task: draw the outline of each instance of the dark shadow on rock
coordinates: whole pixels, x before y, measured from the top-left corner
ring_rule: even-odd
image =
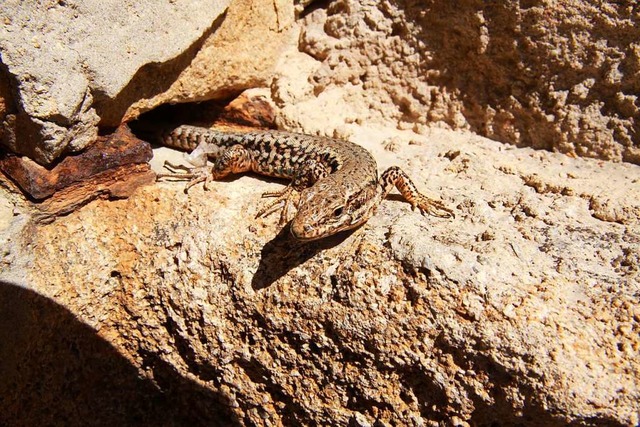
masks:
[[[181,376],[175,369],[156,357],[143,357],[146,368],[153,372],[155,381],[142,377],[137,369],[111,345],[64,307],[30,290],[0,281],[0,396],[0,426],[64,425],[68,426],[187,425],[223,426],[240,424],[229,409],[223,397]]]
[[[315,255],[322,251],[335,246],[343,241],[352,234],[355,230],[349,230],[318,240],[307,242],[302,242],[295,239],[290,232],[289,224],[287,224],[276,236],[264,246],[261,252],[261,259],[257,270],[252,279],[252,289],[259,290],[268,287],[292,269],[303,263]]]
[[[99,126],[103,128],[112,128],[121,123],[123,115],[130,106],[140,99],[150,99],[168,90],[182,72],[190,65],[208,38],[219,28],[226,17],[226,10],[212,22],[209,28],[205,29],[200,37],[178,55],[162,63],[150,62],[140,67],[127,84],[115,97],[111,97],[105,93],[94,88],[93,93],[95,107],[101,119]],[[240,93],[241,89],[229,92]]]

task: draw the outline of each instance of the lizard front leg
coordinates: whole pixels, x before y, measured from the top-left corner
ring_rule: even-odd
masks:
[[[312,185],[329,174],[329,170],[321,163],[314,160],[307,160],[296,172],[289,185],[280,191],[274,192],[267,192],[262,195],[263,198],[276,197],[274,201],[258,211],[255,218],[267,216],[281,208],[281,213],[279,221],[279,225],[284,225],[290,220],[292,207],[297,210],[300,200],[300,191]]]
[[[453,211],[448,208],[440,201],[429,198],[418,191],[415,185],[405,172],[398,167],[394,166],[387,169],[381,176],[379,182],[379,189],[382,200],[391,190],[395,186],[404,198],[411,204],[413,209],[418,208],[423,215],[427,214],[443,218],[455,217]]]
[[[285,224],[289,221],[292,204],[296,210],[299,204],[300,192],[290,184],[283,189],[283,190],[275,192],[267,192],[262,194],[263,198],[275,197],[276,199],[259,210],[254,218],[265,217],[275,212],[279,209],[281,209],[279,224],[281,226]]]

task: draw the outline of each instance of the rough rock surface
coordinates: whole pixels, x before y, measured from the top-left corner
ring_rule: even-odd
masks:
[[[147,93],[157,93],[162,86],[175,80],[175,68],[185,67],[200,39],[209,32],[217,17],[223,13],[228,3],[224,0],[158,2],[153,0],[133,1],[68,1],[62,2],[9,0],[0,3],[0,50],[2,57],[1,79],[8,81],[13,95],[3,116],[3,143],[15,152],[28,155],[40,163],[50,163],[65,151],[77,151],[95,140],[99,125],[117,126],[125,110],[131,102]]]
[[[3,280],[27,287],[4,294],[36,292],[70,310],[96,334],[76,334],[54,348],[70,346],[77,350],[64,356],[65,367],[51,365],[40,401],[26,405],[24,398],[33,392],[28,369],[36,350],[26,342],[5,348],[1,358],[13,368],[0,393],[10,409],[3,416],[43,422],[35,408],[47,407],[47,414],[75,414],[64,397],[97,367],[85,364],[104,354],[91,343],[104,339],[115,347],[102,364],[131,365],[152,381],[149,393],[137,403],[179,417],[186,407],[191,417],[202,423],[229,418],[246,425],[339,424],[372,425],[375,420],[397,425],[431,425],[438,422],[537,425],[589,424],[632,425],[639,423],[639,323],[640,195],[637,166],[579,159],[527,149],[504,150],[501,144],[468,134],[437,131],[428,138],[380,128],[363,131],[354,138],[374,152],[382,167],[392,163],[404,164],[425,192],[440,195],[458,214],[453,221],[422,217],[399,200],[386,200],[372,220],[352,234],[308,245],[292,243],[286,230],[278,231],[275,218],[255,222],[261,192],[275,190],[282,185],[247,176],[213,184],[209,193],[198,187],[184,195],[181,183],[164,183],[143,189],[126,201],[98,201],[49,225],[28,224],[23,206],[5,227],[25,227],[2,244]],[[23,302],[28,313],[36,310],[44,328],[30,331],[30,342],[45,344],[65,316],[34,297]],[[100,379],[102,390],[118,386],[121,379]],[[18,317],[7,334],[16,330],[27,320]],[[101,417],[108,413],[108,403],[97,404]],[[164,398],[176,405],[168,410]],[[384,137],[395,133],[393,144]]]
[[[310,95],[332,99],[336,90],[349,102],[367,112],[356,119],[389,120],[400,128],[425,133],[427,126],[436,122],[454,129],[468,129],[496,140],[579,155],[640,163],[637,95],[640,91],[639,11],[631,2],[604,2],[596,6],[582,0],[566,1],[560,9],[541,2],[506,1],[496,5],[467,0],[454,3],[433,0],[428,2],[335,0],[325,8],[310,4],[304,12],[299,48],[317,62],[308,78],[312,88],[303,96],[281,101],[281,105],[293,109]],[[3,1],[0,14],[4,21],[0,41],[3,65],[0,90],[4,145],[47,164],[66,151],[78,150],[93,141],[99,126],[114,126],[162,103],[218,99],[267,82],[284,46],[291,44],[293,7],[289,1],[232,2],[226,17],[216,20],[228,2],[213,0],[208,5],[185,0],[160,4],[144,2],[123,5],[118,2],[68,2],[46,5],[41,2]]]
[[[569,12],[580,6],[583,16],[542,8],[542,3],[522,2],[518,14],[510,1],[482,9],[482,2],[461,1],[454,11],[444,2],[429,2],[424,14],[415,13],[419,3],[335,1],[303,11],[300,45],[283,54],[270,89],[281,127],[348,138],[370,149],[382,168],[402,164],[424,191],[456,209],[456,219],[424,218],[393,197],[383,202],[376,216],[353,233],[306,245],[297,244],[276,226],[277,217],[255,221],[263,192],[280,189],[282,184],[249,176],[214,183],[208,192],[197,186],[185,195],[182,183],[162,183],[139,190],[127,200],[94,202],[50,224],[35,223],[31,206],[0,184],[0,425],[100,424],[297,425],[637,425],[640,421],[640,170],[637,165],[582,158],[501,144],[467,132],[428,128],[433,119],[456,129],[470,129],[511,142],[612,159],[637,161],[637,143],[623,139],[637,123],[633,46],[622,32],[624,4],[604,2],[599,16],[588,2],[565,1]],[[596,81],[581,92],[568,91],[565,107],[549,108],[551,83],[581,82],[596,75]],[[618,51],[626,54],[618,70],[626,114],[615,113],[618,86],[603,79]],[[581,21],[591,26],[566,43],[561,57],[550,57],[558,34],[570,34]],[[521,88],[512,71],[522,61],[533,73]],[[503,48],[510,38],[525,55],[519,63]],[[158,148],[152,166],[177,153]],[[524,36],[524,23],[539,22],[535,35]],[[136,108],[151,108],[143,99]]]
[[[126,112],[124,120],[137,117],[141,113],[166,103],[193,102],[225,98],[239,93],[248,88],[265,86],[269,80],[284,48],[292,44],[296,34],[293,30],[293,4],[287,0],[263,0],[257,1],[237,0],[231,3],[220,26],[212,36],[207,39],[189,65],[166,90],[152,97],[144,97],[136,101]]]
[[[580,0],[563,1],[561,7],[545,1],[505,1],[497,3],[466,0],[455,2],[436,0],[417,2],[412,0],[380,1],[335,0],[306,14],[298,48],[316,61],[301,60],[309,66],[309,89],[298,96],[281,101],[283,108],[295,110],[308,99],[318,97],[330,100],[336,96],[359,111],[358,120],[386,120],[401,128],[424,133],[428,125],[438,122],[453,129],[469,129],[495,140],[583,156],[640,163],[640,43],[640,9],[632,2],[603,1],[596,4]],[[296,115],[314,114],[311,108]],[[348,116],[342,120],[355,120]]]

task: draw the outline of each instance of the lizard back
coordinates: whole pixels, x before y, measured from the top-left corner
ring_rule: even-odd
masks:
[[[377,183],[377,166],[375,160],[367,150],[354,143],[325,137],[315,136],[273,130],[241,132],[224,132],[195,126],[183,125],[169,131],[165,131],[160,134],[160,143],[165,146],[191,152],[193,156],[206,154],[210,158],[214,159],[227,149],[235,145],[240,145],[250,152],[252,171],[263,175],[291,179],[295,177],[300,169],[306,167],[310,161],[322,164],[337,183],[352,188],[359,188],[365,183]]]

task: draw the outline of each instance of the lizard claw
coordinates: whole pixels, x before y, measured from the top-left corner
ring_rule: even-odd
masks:
[[[276,202],[270,203],[262,208],[256,213],[255,218],[265,217],[270,215],[282,207],[283,201],[278,200],[274,201]]]
[[[442,202],[428,198],[424,196],[419,200],[412,204],[412,208],[414,212],[417,207],[422,215],[429,215],[441,218],[455,218],[455,215],[453,211],[445,206]]]
[[[156,175],[156,179],[169,178],[180,180],[188,180],[183,192],[188,193],[190,188],[199,183],[205,181],[205,190],[208,189],[207,185],[213,178],[207,169],[203,167],[190,167],[182,165],[175,165],[165,160],[164,166],[171,172],[169,173],[161,173]],[[178,170],[182,170],[184,172],[178,172]]]
[[[205,175],[194,175],[190,180],[185,186],[184,191],[186,193],[188,193],[189,189],[193,187],[195,185],[201,182],[205,181],[204,189],[206,190],[206,181],[208,177]]]
[[[282,226],[288,222],[289,220],[291,205],[297,206],[299,199],[299,192],[290,185],[280,191],[263,193],[261,198],[268,198],[273,197],[277,198],[273,202],[268,204],[257,212],[255,218],[265,217],[275,212],[279,209],[281,209],[281,213],[279,221],[279,225]]]

